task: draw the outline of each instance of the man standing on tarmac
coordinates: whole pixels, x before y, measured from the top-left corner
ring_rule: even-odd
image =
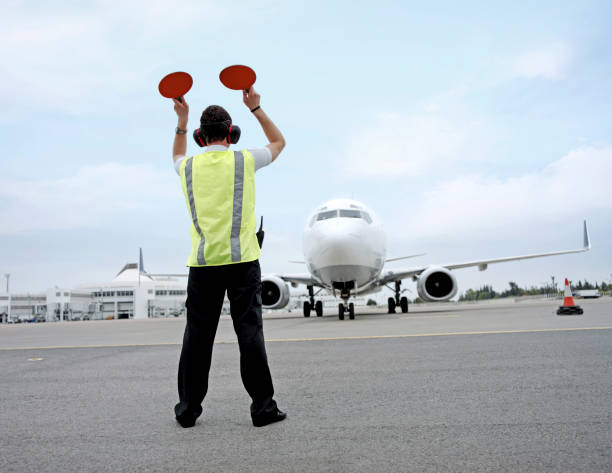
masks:
[[[284,137],[260,106],[260,95],[253,89],[243,92],[243,101],[259,122],[269,142],[266,147],[237,151],[228,150],[232,141],[232,120],[227,111],[219,106],[211,105],[202,112],[199,132],[193,136],[204,148],[203,153],[186,158],[186,138],[189,108],[183,96],[180,100],[174,99],[174,109],[178,117],[173,153],[175,167],[180,177],[192,223],[191,227],[192,249],[188,260],[189,272],[186,307],[187,317],[178,374],[179,403],[175,407],[176,419],[183,428],[192,427],[202,412],[202,403],[206,394],[214,340],[226,291],[230,302],[230,311],[240,350],[240,370],[243,383],[252,400],[251,417],[254,425],[260,427],[285,419],[286,414],[279,409],[273,398],[274,390],[265,349],[262,319],[261,276],[259,263],[260,249],[256,233],[254,173],[274,161],[285,146]]]

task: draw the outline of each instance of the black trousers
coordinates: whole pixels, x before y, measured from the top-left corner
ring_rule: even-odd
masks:
[[[175,407],[176,417],[196,419],[202,413],[202,403],[207,392],[213,345],[226,290],[230,304],[231,315],[240,350],[240,369],[242,381],[252,400],[251,413],[253,418],[275,411],[277,407],[273,398],[274,390],[265,349],[262,319],[261,277],[259,262],[255,261],[221,266],[199,267],[191,267],[189,273],[186,307],[187,311],[187,319],[178,371],[178,384],[179,402]]]

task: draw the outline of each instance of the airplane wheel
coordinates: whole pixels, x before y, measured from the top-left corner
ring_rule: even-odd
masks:
[[[388,313],[390,314],[395,313],[395,308],[396,306],[395,301],[392,297],[388,298]]]
[[[323,315],[323,305],[321,301],[317,301],[315,304],[315,310],[317,317],[322,317]]]
[[[344,306],[341,302],[338,307],[338,312],[339,320],[344,320],[344,310],[345,312]]]
[[[350,320],[354,320],[355,318],[354,304],[352,303],[350,303],[349,306],[349,318]]]
[[[310,317],[311,307],[308,301],[305,301],[303,305],[303,313],[304,317]]]
[[[408,311],[408,301],[407,297],[402,297],[400,300],[400,305],[402,313],[407,313]]]

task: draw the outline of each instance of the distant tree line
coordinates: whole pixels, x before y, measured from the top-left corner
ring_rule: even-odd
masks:
[[[607,291],[612,290],[612,284],[608,284],[603,282],[599,285],[596,281],[595,286],[586,280],[583,282],[579,280],[578,283],[574,284],[570,281],[570,287],[574,290],[590,290],[597,289],[603,292]]]
[[[528,288],[521,288],[514,281],[509,281],[509,288],[504,291],[500,292],[495,291],[490,285],[485,285],[478,289],[468,289],[459,297],[459,301],[468,301],[524,296],[557,294],[562,293],[564,288],[559,289],[551,284],[547,284],[540,286],[532,286]],[[570,281],[570,286],[572,290],[582,290],[597,289],[602,292],[606,292],[612,290],[612,285],[604,282],[592,284],[586,280],[584,282],[580,281],[574,284]]]

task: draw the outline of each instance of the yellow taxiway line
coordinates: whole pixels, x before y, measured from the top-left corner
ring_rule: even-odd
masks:
[[[553,328],[547,329],[500,330],[482,331],[450,332],[379,335],[350,336],[332,337],[290,338],[267,339],[266,342],[270,343],[285,342],[295,342],[361,340],[394,339],[447,336],[468,335],[518,334],[527,333],[560,332],[612,330],[612,326],[604,326],[600,327]],[[158,343],[107,344],[93,345],[75,345],[53,346],[9,347],[0,347],[0,351],[37,350],[60,349],[93,348],[116,348],[170,346],[179,346],[182,342],[160,342]],[[222,340],[220,341],[215,341],[215,344],[236,344],[237,340]]]

